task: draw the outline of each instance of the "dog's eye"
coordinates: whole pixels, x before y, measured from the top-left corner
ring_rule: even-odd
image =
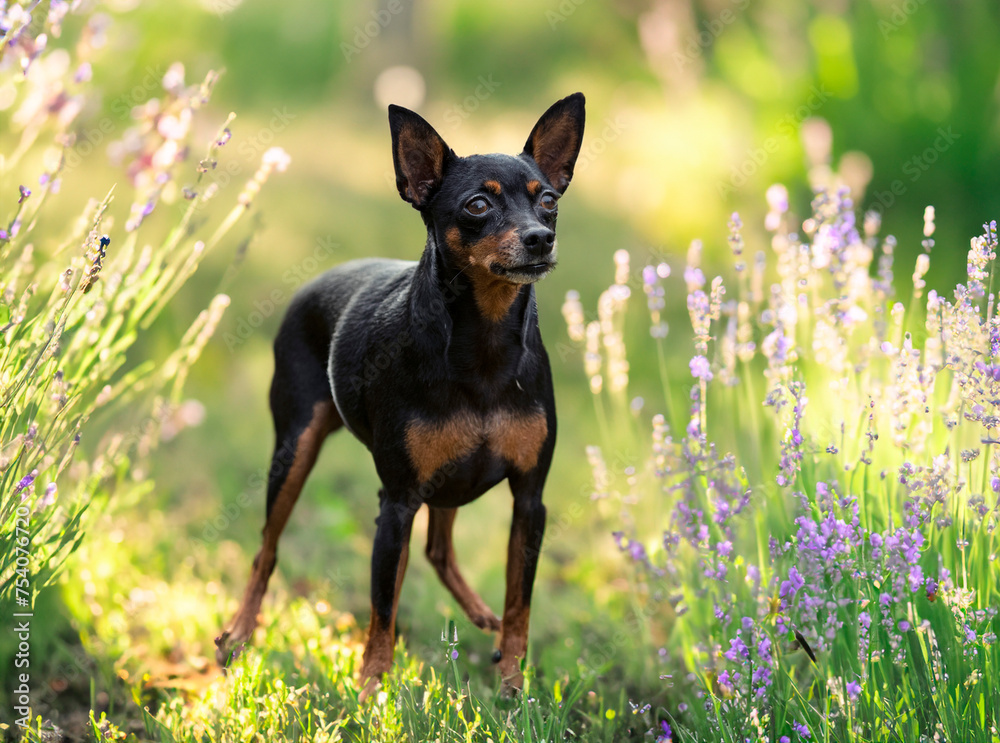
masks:
[[[540,200],[540,205],[545,209],[550,211],[555,209],[557,205],[557,200],[550,194],[544,194]]]
[[[484,198],[475,198],[466,203],[465,210],[469,213],[478,216],[483,215],[489,208],[489,204]]]

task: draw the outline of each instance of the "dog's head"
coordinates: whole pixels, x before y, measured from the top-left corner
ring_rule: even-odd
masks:
[[[535,124],[520,156],[498,154],[458,157],[430,125],[416,113],[397,106],[388,107],[397,187],[402,198],[420,211],[428,225],[440,238],[449,259],[460,271],[472,266],[476,271],[513,284],[533,283],[548,274],[556,263],[555,232],[559,198],[568,187],[581,146],[585,118],[584,96],[578,92],[553,104]]]

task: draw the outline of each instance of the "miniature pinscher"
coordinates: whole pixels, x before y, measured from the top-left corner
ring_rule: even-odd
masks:
[[[269,396],[277,442],[269,474],[263,539],[239,611],[217,641],[219,663],[226,666],[252,634],[276,557],[278,540],[326,436],[344,426],[370,449],[381,484],[371,567],[371,619],[361,674],[363,700],[392,668],[398,600],[407,563],[413,515],[423,504],[429,507],[426,554],[446,587],[478,628],[500,632],[496,660],[507,696],[521,688],[532,590],[546,518],[541,495],[554,450],[556,420],[551,371],[538,326],[534,284],[555,268],[557,202],[570,183],[581,145],[585,119],[584,96],[578,92],[557,102],[538,120],[519,156],[496,154],[458,157],[424,118],[400,106],[388,107],[393,159],[399,195],[419,212],[427,228],[427,243],[419,262],[382,259],[355,260],[329,270],[301,290],[291,302],[274,344],[275,371]],[[514,495],[503,616],[499,619],[465,581],[457,565],[451,537],[457,511],[506,478]]]

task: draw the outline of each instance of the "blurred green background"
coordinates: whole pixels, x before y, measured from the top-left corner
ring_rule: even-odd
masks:
[[[541,322],[555,373],[561,435],[547,491],[550,523],[531,623],[537,655],[571,668],[585,645],[597,643],[622,609],[624,572],[610,534],[619,522],[610,501],[594,502],[584,446],[600,439],[579,349],[569,345],[559,310],[567,289],[578,289],[588,309],[613,276],[611,255],[620,248],[632,251],[634,276],[649,258],[671,262],[677,275],[691,239],[704,239],[708,276],[730,272],[727,218],[736,209],[742,214],[749,250],[766,249],[764,190],[778,180],[789,185],[794,213],[807,214],[811,183],[829,182],[838,173],[862,207],[883,211],[883,232],[898,236],[896,275],[903,295],[920,242],[923,208],[934,203],[938,222],[929,288],[949,291],[963,274],[968,237],[1000,212],[998,88],[1000,7],[994,2],[931,3],[920,0],[676,0],[512,0],[503,4],[390,0],[362,3],[211,0],[162,3],[116,0],[108,5],[107,47],[95,59],[95,80],[103,81],[103,97],[81,121],[81,137],[103,120],[114,122],[61,195],[66,201],[104,193],[122,173],[108,162],[107,145],[129,127],[129,110],[160,93],[160,80],[174,61],[183,62],[189,83],[224,67],[197,140],[209,141],[230,110],[238,114],[212,177],[233,199],[270,146],[282,146],[292,157],[288,172],[275,176],[258,202],[261,220],[243,258],[232,246],[216,251],[188,284],[136,354],[162,359],[215,290],[228,292],[233,302],[191,378],[187,394],[205,407],[201,424],[166,442],[156,457],[148,522],[134,528],[138,556],[167,579],[193,572],[221,607],[239,598],[263,521],[262,474],[274,443],[267,403],[273,333],[294,290],[312,275],[349,258],[378,255],[417,259],[425,241],[421,220],[395,191],[385,106],[392,101],[419,111],[458,153],[519,151],[538,116],[555,100],[580,89],[587,95],[588,127],[576,175],[560,209],[560,268],[538,288]],[[377,502],[375,470],[362,446],[343,432],[329,441],[282,539],[277,580],[368,620],[368,563]],[[459,562],[492,605],[501,604],[509,506],[506,485],[461,511],[456,527]],[[400,625],[411,647],[436,652],[442,613],[456,615],[454,605],[423,560],[413,559],[403,594]],[[663,408],[646,319],[634,312],[626,338],[632,364],[630,394],[645,397],[647,417]],[[682,283],[675,277],[666,305],[676,351],[669,361],[675,379],[685,379],[690,355]],[[488,658],[490,638],[459,622],[473,653]],[[175,220],[182,206],[156,212],[150,219]],[[613,446],[606,454],[611,467],[619,457]],[[418,521],[415,552],[424,544]],[[128,203],[113,207],[122,219]]]

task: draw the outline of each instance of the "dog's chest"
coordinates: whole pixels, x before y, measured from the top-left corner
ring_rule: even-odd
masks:
[[[467,410],[460,411],[444,419],[426,420],[418,418],[411,420],[406,429],[406,448],[420,483],[429,481],[436,472],[447,464],[460,462],[479,453],[498,458],[522,473],[534,468],[548,433],[548,427],[544,410],[540,407],[530,411],[495,410],[485,414]]]

